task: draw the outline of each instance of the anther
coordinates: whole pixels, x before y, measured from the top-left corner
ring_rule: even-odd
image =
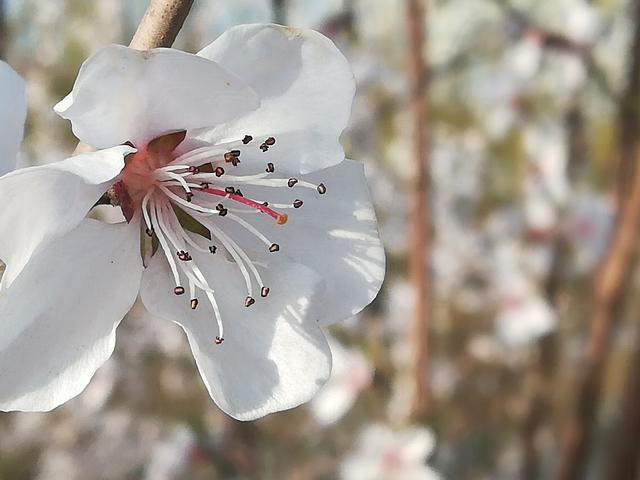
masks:
[[[220,203],[216,205],[215,209],[219,212],[223,210],[224,210],[225,206]]]
[[[273,137],[268,137],[265,141],[264,143],[269,146],[271,146],[275,144],[276,142],[275,138]]]
[[[194,310],[197,308],[198,304],[198,299],[194,299],[196,298],[192,299],[191,298],[190,305],[191,309]]]
[[[296,199],[293,203],[294,208],[299,208],[303,205],[303,201],[299,199]]]
[[[214,342],[217,345],[223,344],[224,340],[222,337],[216,336]]]
[[[195,166],[189,166],[188,169],[189,172],[193,174],[196,174],[200,172],[200,171],[199,167]]]
[[[203,182],[200,184],[203,189],[208,189],[209,187],[209,183],[207,182]]]
[[[241,155],[241,151],[239,150],[233,150],[229,152],[233,157],[239,157]]]
[[[261,297],[267,297],[268,293],[269,295],[270,289],[267,287],[262,287],[261,290]]]
[[[274,164],[270,162],[268,163],[267,164],[267,168],[264,170],[268,173],[273,173],[275,171]]]
[[[192,202],[193,197],[193,193],[191,192],[186,192],[185,194],[187,203],[188,202]]]
[[[225,172],[223,167],[218,166],[215,170],[214,172],[217,177],[221,177]]]
[[[222,216],[223,217],[227,215],[228,211],[228,209],[224,208],[221,210],[219,210],[219,216]]]
[[[178,286],[174,288],[174,294],[177,295],[181,295],[185,293],[185,289],[182,286]]]
[[[245,300],[245,307],[249,307],[255,303],[255,299],[253,297],[249,296],[247,296]]]
[[[152,237],[154,233],[154,230],[152,229],[146,228],[145,232],[147,236]]]
[[[211,254],[215,254],[217,250],[217,247],[215,245],[211,245],[210,247],[209,245],[209,250]]]
[[[282,225],[288,222],[288,216],[285,214],[279,214],[276,219],[276,223],[279,225]]]
[[[238,189],[236,189],[235,194],[235,195],[239,197],[243,197],[243,196],[242,192]]]
[[[225,192],[229,194],[234,194],[236,192],[234,187],[230,186],[229,187],[225,187]]]
[[[298,183],[298,180],[294,178],[290,178],[287,183],[288,187],[292,188],[293,187]]]
[[[262,152],[267,152],[269,148],[269,146],[264,143],[262,144],[261,144],[259,148],[260,148]]]
[[[246,145],[247,144],[253,140],[253,137],[250,135],[245,135],[242,141],[242,143]]]
[[[322,183],[321,183],[317,186],[317,190],[319,194],[325,194],[327,190],[326,186]]]
[[[273,243],[269,248],[269,250],[271,253],[278,252],[280,248],[278,244],[277,243]]]
[[[270,204],[266,201],[265,201],[263,202],[262,203],[263,206],[267,206]]]

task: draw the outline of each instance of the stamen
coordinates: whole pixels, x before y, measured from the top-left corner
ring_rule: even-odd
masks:
[[[256,201],[240,196],[235,193],[231,193],[215,188],[208,188],[200,190],[201,191],[209,194],[226,197],[239,203],[246,205],[270,216],[279,224],[284,224],[288,219],[287,215],[279,213]]]
[[[152,200],[151,211],[153,217],[154,223],[161,227],[156,230],[156,234],[160,244],[166,257],[173,275],[176,286],[173,292],[177,295],[181,295],[184,293],[184,289],[181,285],[180,277],[174,259],[166,239],[162,231],[163,230],[158,219],[158,208],[155,201]]]
[[[250,135],[245,135],[242,141],[242,143],[246,145],[247,144],[253,140],[253,137]]]
[[[197,308],[198,304],[198,299],[196,298],[192,298],[190,304],[191,309],[194,310]]]
[[[279,245],[276,243],[275,243],[270,246],[269,251],[272,253],[278,252],[280,249]]]
[[[247,296],[245,300],[245,307],[249,307],[255,303],[255,299],[250,296]]]
[[[268,165],[267,166],[265,170],[268,173],[273,173],[275,170],[274,164],[270,162],[266,164]]]
[[[261,292],[261,297],[263,297],[263,298],[267,297],[270,291],[271,290],[267,287],[262,287]]]
[[[290,178],[287,183],[288,187],[292,188],[293,187],[298,183],[298,180],[294,178]]]
[[[184,287],[180,286],[178,286],[174,288],[174,293],[179,296],[179,295],[183,295],[185,292],[185,291]]]

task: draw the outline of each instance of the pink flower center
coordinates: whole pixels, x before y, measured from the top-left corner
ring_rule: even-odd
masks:
[[[213,256],[221,247],[235,263],[245,282],[247,292],[243,302],[246,307],[254,306],[257,296],[266,297],[271,291],[263,282],[257,266],[235,240],[226,232],[225,223],[230,222],[240,226],[252,238],[265,245],[266,252],[275,253],[281,248],[251,223],[256,213],[271,218],[277,225],[284,225],[290,217],[281,210],[301,208],[304,202],[300,198],[284,204],[270,204],[267,200],[245,197],[240,188],[269,191],[274,188],[290,189],[297,188],[315,189],[320,195],[326,192],[324,184],[313,184],[293,178],[275,178],[275,163],[267,163],[263,173],[230,175],[227,170],[242,171],[239,167],[243,150],[256,147],[252,136],[246,135],[243,139],[216,145],[205,145],[178,155],[176,148],[185,140],[186,132],[181,131],[156,138],[125,159],[125,167],[109,192],[113,205],[119,205],[129,222],[140,211],[146,226],[145,233],[153,239],[164,254],[169,265],[175,282],[174,295],[183,295],[186,291],[184,285],[188,284],[190,296],[190,307],[195,310],[199,304],[197,293],[202,291],[211,305],[218,324],[219,334],[213,342],[222,344],[224,337],[222,320],[213,289],[189,251],[196,251]],[[277,143],[275,137],[268,137],[256,148],[265,153]]]

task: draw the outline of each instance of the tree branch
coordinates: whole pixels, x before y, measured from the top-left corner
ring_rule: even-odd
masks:
[[[415,166],[411,197],[410,224],[410,247],[408,263],[409,276],[414,290],[414,310],[409,342],[412,346],[412,371],[414,388],[411,413],[414,418],[422,416],[426,413],[428,402],[428,333],[430,301],[429,274],[429,233],[430,217],[428,205],[428,147],[426,126],[428,113],[425,93],[427,74],[424,53],[424,29],[425,17],[424,2],[420,0],[407,0],[408,66],[409,99],[412,122],[412,154]]]
[[[151,0],[147,9],[130,43],[130,47],[141,50],[163,47],[171,47],[184,23],[195,0]]]

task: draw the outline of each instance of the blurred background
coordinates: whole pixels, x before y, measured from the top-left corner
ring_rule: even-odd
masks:
[[[197,0],[175,46],[195,53],[233,24],[271,21],[316,29],[333,39],[350,61],[359,85],[350,126],[342,138],[348,157],[364,161],[388,259],[386,282],[377,300],[359,316],[330,330],[335,361],[334,377],[311,404],[250,423],[234,422],[215,407],[201,382],[182,331],[134,311],[120,326],[116,351],[82,395],[49,414],[0,414],[0,480],[40,479],[427,479],[436,473],[447,479],[635,479],[640,448],[640,356],[634,361],[639,342],[640,278],[633,253],[638,201],[634,168],[640,121],[640,1],[628,0],[429,0],[419,15],[407,15],[407,2],[399,0]],[[55,115],[51,107],[70,90],[82,60],[106,43],[128,43],[148,3],[144,0],[0,0],[0,56],[26,79],[29,110],[21,160],[24,165],[40,165],[67,157],[77,144],[67,123]],[[604,268],[620,273],[609,295],[597,273],[604,258]],[[626,250],[616,249],[615,229],[631,234]]]

